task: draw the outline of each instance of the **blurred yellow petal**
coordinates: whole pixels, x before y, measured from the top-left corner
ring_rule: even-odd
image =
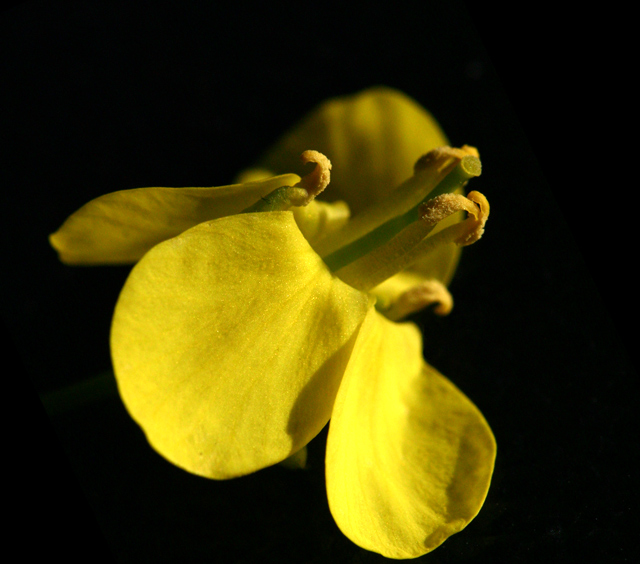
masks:
[[[254,168],[244,170],[237,175],[234,180],[234,183],[238,184],[242,184],[246,183],[259,181],[275,176],[271,171],[264,169]]]
[[[140,424],[152,446],[171,462],[193,473],[219,480],[247,474],[278,462],[300,450],[326,424],[360,324],[372,305],[371,298],[334,277],[301,234],[290,211],[236,215],[206,222],[152,248],[134,268],[117,302],[112,326],[111,349],[120,394],[132,417]]]
[[[432,149],[449,144],[447,139],[437,122],[426,110],[405,94],[387,87],[375,87],[353,95],[331,99],[320,105],[289,132],[258,162],[258,166],[279,173],[297,169],[300,152],[310,148],[325,154],[333,164],[330,188],[322,196],[330,200],[345,200],[354,215],[372,203],[384,199],[394,189],[413,174],[413,167],[418,158]]]
[[[329,504],[334,518],[345,535],[362,547],[392,558],[415,558],[435,548],[451,535],[459,531],[478,513],[485,499],[493,469],[496,447],[492,432],[478,409],[450,382],[422,360],[420,333],[413,324],[394,324],[372,310],[363,323],[335,403],[327,442],[326,475]]]
[[[347,223],[350,217],[350,211],[346,203],[342,201],[337,201],[329,203],[317,200],[312,200],[309,205],[291,208],[299,228],[311,245],[315,250],[315,244],[319,239],[324,237],[339,230]]]
[[[388,319],[394,321],[399,321],[429,306],[433,306],[433,313],[440,316],[448,315],[451,311],[453,307],[453,298],[448,290],[442,283],[435,279],[421,280],[402,293],[395,297],[395,299],[386,302],[378,298],[376,304],[376,309]]]
[[[181,188],[155,187],[124,190],[107,194],[90,201],[69,217],[55,234],[50,235],[51,245],[57,250],[62,261],[69,264],[126,264],[136,262],[153,246],[180,233],[202,222],[239,213],[263,196],[282,186],[293,186],[301,180],[296,174],[286,174],[281,176],[258,180],[250,183],[208,188]]]
[[[374,288],[371,292],[377,299],[376,307],[380,310],[384,310],[388,308],[405,292],[423,282],[423,277],[416,273],[405,271],[393,276]]]

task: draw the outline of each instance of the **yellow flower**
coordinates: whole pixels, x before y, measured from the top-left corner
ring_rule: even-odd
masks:
[[[72,264],[110,264],[136,262],[117,302],[111,332],[112,358],[121,398],[153,447],[168,460],[190,472],[217,480],[241,476],[293,457],[330,421],[326,457],[326,483],[330,509],[341,530],[358,545],[392,558],[413,558],[432,550],[474,518],[484,502],[492,474],[496,447],[492,433],[480,411],[448,380],[422,359],[422,338],[415,324],[394,322],[434,302],[439,313],[448,313],[452,304],[446,288],[457,263],[460,245],[470,244],[481,236],[489,206],[478,192],[460,195],[463,184],[480,173],[477,151],[470,147],[451,149],[435,120],[412,100],[392,89],[375,88],[351,97],[329,100],[304,120],[235,185],[212,188],[146,188],[116,192],[91,201],[70,217],[50,239],[63,261]],[[308,147],[303,159],[317,164],[306,177],[285,173],[297,166],[293,159]],[[331,168],[330,204],[314,199],[327,185]]]

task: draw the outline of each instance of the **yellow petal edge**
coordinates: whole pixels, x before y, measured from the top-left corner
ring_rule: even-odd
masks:
[[[302,236],[290,211],[235,215],[203,223],[152,248],[133,269],[121,293],[114,314],[111,335],[112,358],[120,394],[129,413],[143,429],[151,445],[168,460],[187,471],[210,478],[225,479],[247,474],[284,460],[307,444],[329,420],[334,399],[361,323],[373,300],[334,277]]]
[[[156,244],[175,236],[201,222],[239,213],[262,197],[282,186],[294,186],[301,178],[293,173],[242,184],[207,188],[188,188],[154,187],[117,191],[99,197],[87,203],[69,217],[58,230],[50,236],[50,243],[58,251],[61,262],[76,265],[115,264],[129,264],[137,261]]]
[[[488,491],[496,453],[496,443],[489,427],[481,413],[453,384],[422,360],[421,335],[413,324],[393,324],[376,312],[370,312],[361,329],[335,403],[328,436],[326,462],[327,493],[332,514],[343,533],[361,547],[395,559],[415,558],[433,550],[451,535],[463,529],[480,510]]]

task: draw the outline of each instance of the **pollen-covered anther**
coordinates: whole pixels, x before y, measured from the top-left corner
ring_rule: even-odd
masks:
[[[383,312],[386,317],[394,321],[400,320],[435,303],[434,313],[440,316],[448,315],[451,311],[453,307],[453,299],[447,288],[439,280],[431,279],[411,288],[403,293],[391,304],[387,310]]]
[[[480,239],[484,231],[484,226],[489,214],[489,204],[486,198],[480,192],[472,191],[466,197],[458,194],[446,193],[425,202],[420,208],[421,219],[431,225],[435,225],[456,212],[465,211],[471,215],[459,225],[462,229],[462,233],[454,239],[455,243],[461,246],[467,246]]]
[[[330,171],[332,167],[330,161],[326,156],[319,152],[314,150],[306,150],[301,155],[301,161],[305,164],[312,162],[317,166],[308,174],[304,176],[296,186],[305,189],[308,195],[302,203],[295,205],[306,205],[318,196],[327,186],[330,182]]]
[[[468,145],[464,145],[460,148],[455,148],[447,146],[439,147],[430,151],[418,159],[414,166],[414,174],[432,167],[440,172],[446,168],[454,166],[466,156],[471,156],[479,158],[478,150],[474,147]]]
[[[484,195],[476,191],[472,191],[466,197],[477,205],[477,214],[470,213],[475,217],[464,220],[469,226],[469,232],[455,241],[459,246],[466,246],[474,243],[480,239],[484,232],[484,227],[489,214],[490,208],[489,203]]]
[[[421,206],[420,211],[421,219],[432,225],[435,225],[449,216],[459,211],[466,211],[477,216],[477,207],[467,198],[458,194],[445,193],[427,201]]]

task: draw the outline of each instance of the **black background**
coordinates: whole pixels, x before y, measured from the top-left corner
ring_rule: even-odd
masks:
[[[484,173],[472,186],[488,196],[493,210],[482,242],[466,250],[451,288],[457,306],[447,319],[435,319],[428,311],[414,319],[424,331],[426,359],[449,377],[480,407],[495,432],[499,448],[494,481],[480,515],[462,532],[419,561],[435,563],[479,562],[631,562],[637,509],[634,418],[636,377],[627,352],[635,357],[634,334],[627,329],[637,313],[631,272],[638,255],[630,240],[632,208],[625,200],[625,188],[599,177],[624,163],[623,148],[612,146],[607,107],[594,93],[593,85],[611,79],[594,38],[583,30],[598,21],[598,13],[546,18],[542,12],[474,10],[459,2],[388,3],[384,8],[273,3],[256,7],[210,2],[25,2],[1,15],[3,136],[8,144],[2,152],[2,305],[9,339],[5,339],[5,455],[11,538],[23,558],[63,556],[69,562],[96,561],[144,563],[380,562],[386,559],[356,547],[338,531],[327,508],[323,479],[323,434],[310,445],[310,470],[294,473],[276,467],[230,482],[214,482],[185,474],[153,453],[115,395],[48,417],[37,397],[109,370],[108,332],[112,310],[129,268],[71,268],[60,264],[46,239],[70,213],[93,197],[115,190],[145,186],[206,186],[227,184],[290,126],[322,100],[382,83],[407,92],[435,115],[454,144],[479,146]]]

